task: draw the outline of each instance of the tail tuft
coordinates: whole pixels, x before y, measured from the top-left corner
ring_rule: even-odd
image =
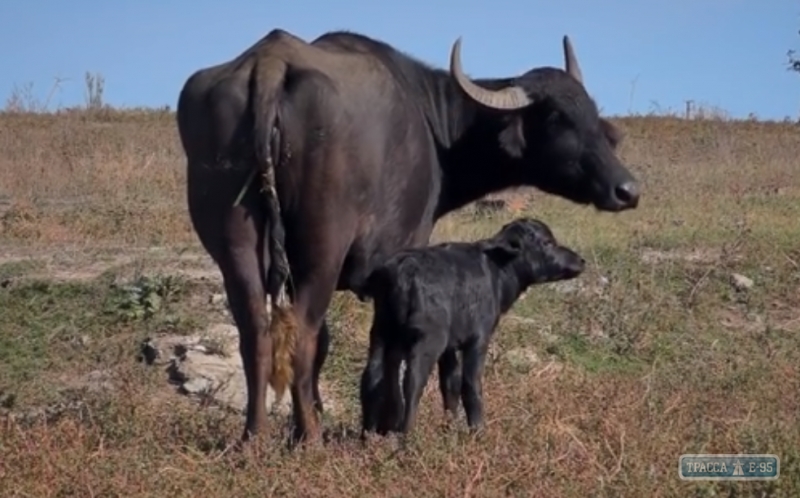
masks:
[[[293,366],[293,359],[296,346],[298,331],[298,324],[291,305],[274,306],[269,333],[272,339],[273,359],[273,366],[270,378],[270,384],[276,395],[276,400],[281,400],[288,386],[292,383],[294,375]]]

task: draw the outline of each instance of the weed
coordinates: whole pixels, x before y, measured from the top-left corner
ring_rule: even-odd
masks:
[[[140,276],[132,283],[113,287],[116,291],[113,296],[110,304],[112,312],[116,312],[119,317],[130,320],[149,319],[162,309],[162,302],[174,300],[181,293],[182,287],[181,280],[174,276],[168,275],[152,277]]]

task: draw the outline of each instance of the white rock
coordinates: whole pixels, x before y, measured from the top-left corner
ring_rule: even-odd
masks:
[[[196,378],[192,378],[188,380],[181,385],[181,389],[187,394],[192,394],[199,395],[208,392],[211,387],[211,380],[201,377]]]
[[[754,285],[754,281],[751,279],[743,275],[734,272],[731,276],[731,280],[732,284],[736,290],[741,291],[745,291],[751,289]]]
[[[143,347],[143,354],[150,364],[168,365],[167,370],[172,381],[179,385],[179,391],[193,397],[210,397],[221,405],[242,412],[246,409],[247,393],[241,357],[238,351],[238,331],[234,325],[218,323],[211,326],[202,333],[190,336],[169,336],[148,340]],[[276,401],[274,391],[268,386],[266,404],[268,411],[289,414],[291,410],[291,397],[287,391],[281,400]],[[326,411],[336,404],[323,392],[323,401]],[[319,387],[324,392],[324,385]]]

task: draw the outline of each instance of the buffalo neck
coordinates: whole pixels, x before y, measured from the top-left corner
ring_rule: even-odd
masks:
[[[441,171],[441,189],[435,217],[441,217],[489,194],[523,184],[522,169],[512,163],[511,157],[501,148],[499,137],[508,122],[508,113],[486,108],[467,97],[448,73],[442,72],[435,91],[440,95],[427,99],[423,106],[429,125],[437,143],[439,164]],[[477,79],[476,83],[488,89],[501,89],[512,83],[511,79]]]

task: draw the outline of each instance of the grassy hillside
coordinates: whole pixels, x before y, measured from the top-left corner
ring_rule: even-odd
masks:
[[[349,436],[357,427],[356,385],[365,354],[371,309],[346,295],[338,295],[330,311],[335,340],[323,377],[332,385],[327,397],[338,407],[325,417],[333,439],[324,448],[287,454],[280,446],[286,430],[279,422],[250,460],[220,449],[238,436],[244,417],[188,401],[165,384],[163,372],[135,362],[137,346],[144,337],[170,332],[187,333],[229,317],[207,303],[210,294],[222,292],[216,270],[199,248],[186,213],[183,159],[173,113],[105,110],[42,115],[0,113],[0,398],[8,419],[0,426],[0,487],[6,496],[239,496],[262,495],[311,496],[800,496],[800,127],[787,123],[647,116],[614,118],[626,135],[621,156],[644,184],[640,209],[619,215],[603,214],[527,189],[508,194],[514,208],[544,219],[559,237],[584,254],[591,266],[575,291],[550,285],[529,293],[502,322],[486,373],[487,430],[475,438],[459,430],[444,431],[436,380],[431,378],[423,400],[417,438],[401,453],[391,441],[378,441],[364,449]],[[686,483],[676,477],[679,454],[704,453],[776,453],[782,458],[781,478],[771,483]],[[510,211],[478,216],[466,209],[439,222],[436,239],[469,239],[490,234],[516,214]],[[166,297],[153,313],[133,316],[119,285],[138,279],[151,274]],[[116,379],[113,390],[62,390],[71,381],[99,368]],[[10,416],[44,406],[61,406],[60,415],[47,423]]]
[[[59,114],[0,114],[0,199],[4,205],[2,238],[13,240],[68,242],[123,240],[127,243],[191,243],[193,239],[185,209],[184,164],[173,112],[112,111],[74,112]],[[696,213],[684,222],[695,223],[717,210],[725,212],[732,206],[762,196],[769,201],[752,203],[749,208],[756,210],[741,216],[780,215],[771,211],[773,205],[792,195],[797,183],[793,172],[800,149],[799,128],[794,124],[748,121],[697,120],[689,121],[673,117],[632,117],[613,120],[627,133],[621,155],[644,182],[645,194],[641,211],[619,219],[579,209],[569,209],[562,201],[531,192],[530,197],[542,208],[568,209],[566,216],[579,216],[601,226],[623,224],[629,228],[665,216],[670,217],[685,209]]]

